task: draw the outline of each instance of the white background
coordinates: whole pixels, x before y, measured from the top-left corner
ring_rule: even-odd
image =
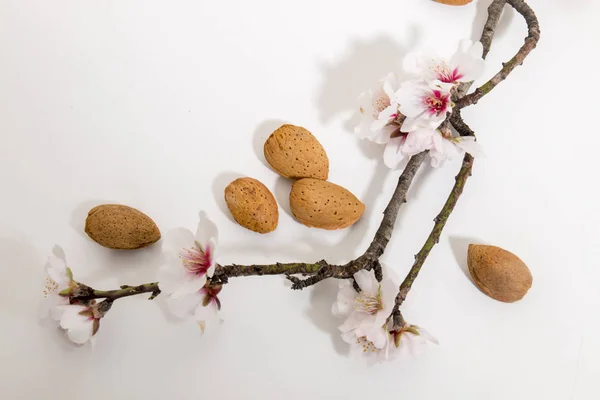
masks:
[[[149,302],[143,297],[119,300],[102,323],[95,350],[71,346],[57,331],[37,322],[45,261],[55,242],[64,248],[77,280],[105,289],[151,281],[161,262],[160,245],[136,252],[107,251],[88,239],[82,231],[86,212],[94,205],[113,201],[138,208],[153,218],[164,233],[181,225],[194,230],[199,209],[206,210],[220,228],[221,262],[252,263],[283,261],[346,261],[360,254],[370,241],[400,173],[382,166],[381,147],[358,141],[351,132],[350,120],[357,95],[386,73],[397,68],[407,51],[429,44],[450,55],[461,37],[478,37],[489,0],[454,8],[423,0],[322,1],[238,0],[208,1],[109,0],[1,0],[0,5],[0,386],[5,399],[327,399],[398,398],[425,399],[598,399],[596,381],[600,373],[600,329],[598,279],[598,127],[598,1],[531,0],[542,27],[542,40],[530,58],[478,105],[463,112],[488,155],[475,163],[474,173],[440,241],[431,254],[404,307],[406,320],[428,328],[441,342],[421,356],[371,368],[353,357],[335,332],[338,322],[329,314],[337,283],[328,281],[303,292],[292,292],[280,277],[234,279],[222,292],[224,323],[216,336],[201,338],[194,323],[178,323],[166,315],[160,301]],[[291,184],[265,166],[261,148],[265,139],[282,121],[305,126],[319,138],[331,160],[330,180],[351,190],[368,206],[364,218],[349,230],[329,232],[306,228],[292,219],[286,197]],[[442,169],[420,171],[383,260],[404,276],[450,189],[461,161],[457,159]],[[465,273],[466,245],[470,242],[495,244],[518,254],[529,266],[535,279],[525,300],[514,304],[499,303],[478,292]],[[229,181],[244,174],[259,179],[272,189],[280,205],[279,229],[265,237],[240,228],[225,211],[222,192]],[[526,32],[524,21],[510,9],[501,20],[485,76],[490,77],[518,49]]]

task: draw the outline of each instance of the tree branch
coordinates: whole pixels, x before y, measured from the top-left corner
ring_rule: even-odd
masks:
[[[536,46],[540,36],[540,27],[536,16],[534,12],[524,0],[507,0],[507,3],[511,5],[516,11],[524,17],[528,27],[528,34],[523,45],[514,57],[506,63],[503,63],[503,68],[493,77],[487,82],[472,93],[463,97],[456,102],[457,108],[463,108],[476,103],[507,77],[518,65],[522,65],[523,61]]]
[[[105,291],[97,290],[91,288],[78,282],[79,289],[77,295],[73,296],[72,300],[87,301],[95,299],[106,299],[112,301],[125,297],[127,297],[145,293],[151,293],[150,300],[151,300],[158,296],[161,292],[158,281],[153,283],[149,283],[136,286],[132,286],[124,285],[120,287],[122,289]]]
[[[495,31],[504,7],[506,3],[506,0],[494,0],[487,9],[488,16],[481,35],[480,40],[483,46],[483,59],[485,59],[490,50]],[[467,93],[473,82],[465,82],[460,84],[457,92],[458,98],[462,98]]]
[[[384,216],[376,233],[373,240],[370,245],[365,254],[374,259],[378,259],[383,253],[392,235],[398,213],[401,205],[405,203],[408,190],[417,171],[425,159],[427,152],[422,152],[410,158],[408,163],[401,175],[394,193],[384,212]]]
[[[468,178],[471,174],[473,162],[473,157],[467,153],[464,157],[462,166],[458,174],[453,188],[441,211],[436,217],[434,226],[424,245],[415,257],[415,261],[410,271],[400,286],[400,289],[395,301],[395,306],[392,313],[394,320],[394,329],[401,328],[401,326],[396,326],[398,317],[401,316],[399,309],[405,299],[420,271],[427,257],[432,249],[438,242],[443,229],[459,198],[463,191],[464,186]]]

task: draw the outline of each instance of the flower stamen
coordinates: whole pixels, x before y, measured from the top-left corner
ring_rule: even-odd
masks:
[[[450,94],[444,94],[439,90],[431,90],[423,99],[424,104],[428,109],[428,114],[438,116],[442,113],[446,113],[450,100]]]
[[[375,315],[379,311],[384,309],[383,301],[381,291],[381,284],[378,289],[377,294],[370,293],[363,291],[359,292],[354,299],[354,308],[358,311],[367,313],[371,315]]]
[[[198,242],[195,242],[195,246],[190,249],[183,249],[180,255],[180,257],[186,270],[196,275],[204,275],[212,265],[212,252],[210,247],[208,245],[205,250]]]

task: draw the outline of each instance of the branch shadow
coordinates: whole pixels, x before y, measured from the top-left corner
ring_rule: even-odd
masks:
[[[488,244],[478,239],[473,237],[468,237],[456,235],[451,235],[448,239],[454,257],[458,265],[464,274],[470,282],[474,284],[473,280],[469,271],[467,259],[468,255],[468,248],[470,244]]]
[[[350,355],[350,348],[348,344],[343,341],[339,332],[338,327],[342,323],[331,314],[331,308],[337,298],[338,282],[334,280],[329,279],[319,283],[312,288],[310,295],[310,307],[306,310],[304,315],[320,330],[330,335],[331,341],[335,350],[339,355],[346,356]]]
[[[3,313],[15,313],[15,308],[9,306],[17,303],[29,306],[33,306],[35,302],[31,300],[42,298],[41,286],[42,280],[45,275],[44,261],[37,253],[33,246],[24,241],[6,237],[0,237],[0,265],[6,270],[10,270],[10,279],[4,279],[0,280],[0,309]],[[21,283],[31,283],[37,281],[41,284],[37,287],[34,285]],[[36,293],[39,288],[41,290]]]
[[[320,66],[323,77],[323,83],[318,98],[317,108],[321,110],[320,119],[324,124],[339,113],[356,109],[356,101],[361,93],[371,87],[380,79],[390,72],[395,72],[401,69],[402,60],[406,52],[402,46],[389,37],[380,37],[367,40],[356,39],[341,59],[331,64],[323,62]],[[407,42],[415,41],[418,32],[414,26],[409,29]]]
[[[26,241],[7,237],[0,237],[0,266],[11,268],[11,279],[0,280],[0,314],[4,316],[15,315],[10,321],[18,321],[18,326],[11,324],[2,327],[6,330],[14,329],[19,330],[42,329],[55,340],[50,341],[54,345],[60,347],[61,351],[73,351],[79,347],[68,340],[62,328],[45,313],[43,290],[45,286],[44,278],[46,274],[46,260],[39,255],[35,248]],[[57,256],[61,256],[59,248],[55,252]],[[52,253],[49,248],[48,256]]]
[[[485,25],[488,16],[487,9],[493,0],[481,0],[477,1],[477,7],[476,16],[473,22],[472,32],[471,36],[473,41],[477,41],[481,39],[481,34]],[[496,40],[506,33],[515,15],[514,9],[510,5],[506,4],[498,22],[498,24],[494,36],[494,40]]]

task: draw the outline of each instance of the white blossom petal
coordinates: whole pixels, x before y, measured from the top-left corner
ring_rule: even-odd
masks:
[[[195,238],[197,242],[204,246],[209,243],[214,243],[216,249],[218,242],[218,231],[216,226],[214,222],[209,219],[206,212],[202,211],[199,215],[200,219],[198,225],[196,233]]]
[[[189,294],[176,298],[172,296],[167,296],[165,301],[168,307],[170,312],[179,318],[184,318],[194,316],[194,313],[197,306],[202,303],[202,297],[199,291]]]
[[[387,167],[393,169],[397,168],[400,163],[404,160],[405,156],[402,151],[402,146],[405,140],[405,137],[397,137],[391,139],[389,143],[385,147],[383,155],[384,163]]]
[[[89,323],[81,323],[74,326],[67,330],[67,335],[69,339],[73,342],[77,344],[84,344],[92,338],[93,328],[93,324]]]
[[[474,157],[479,158],[485,156],[483,151],[481,147],[474,137],[461,137],[456,139],[456,145],[464,151],[470,154]]]
[[[332,313],[336,316],[340,317],[347,316],[352,309],[353,311],[353,303],[356,292],[348,280],[344,281],[340,282],[340,290],[338,291],[337,300],[333,304],[332,309]]]
[[[391,135],[399,129],[399,126],[396,124],[388,124],[382,128],[377,132],[373,133],[369,138],[372,142],[379,144],[386,144],[392,140]]]
[[[175,291],[172,292],[171,296],[174,298],[178,298],[198,291],[203,288],[206,283],[207,279],[206,275],[196,275],[192,277],[185,280],[178,285]]]
[[[389,135],[386,139],[382,130],[386,130],[391,134],[396,128],[387,128],[388,124],[392,123],[398,113],[398,105],[394,94],[397,86],[397,82],[394,74],[388,74],[389,75],[380,80],[376,89],[364,92],[359,97],[360,109],[360,122],[354,129],[355,134],[362,139],[366,139],[380,143],[386,143],[389,139]]]
[[[51,279],[57,283],[61,290],[65,288],[69,285],[70,281],[65,260],[60,258],[53,254],[51,254],[48,259],[47,268],[46,266],[47,272]]]
[[[354,279],[362,291],[370,293],[376,293],[378,288],[379,284],[376,279],[373,272],[365,270],[361,270],[354,274]]]
[[[183,249],[189,249],[195,247],[195,237],[193,233],[187,229],[182,228],[178,228],[169,232],[163,237],[161,249],[165,257],[165,262],[175,267],[179,267],[183,268],[183,264],[181,260],[180,255]]]
[[[182,264],[178,265],[168,264],[160,267],[157,274],[157,279],[159,283],[160,288],[163,293],[168,294],[174,293],[179,287],[182,284],[187,280],[187,272]]]
[[[71,327],[75,327],[82,323],[87,323],[88,317],[82,315],[79,313],[88,309],[88,307],[81,305],[67,305],[61,307],[63,310],[63,314],[61,319],[60,324],[63,329],[70,329]]]
[[[351,312],[348,317],[346,321],[341,325],[337,328],[342,332],[345,332],[358,329],[359,328],[363,329],[366,327],[370,327],[375,319],[375,317],[369,314],[357,312]]]

